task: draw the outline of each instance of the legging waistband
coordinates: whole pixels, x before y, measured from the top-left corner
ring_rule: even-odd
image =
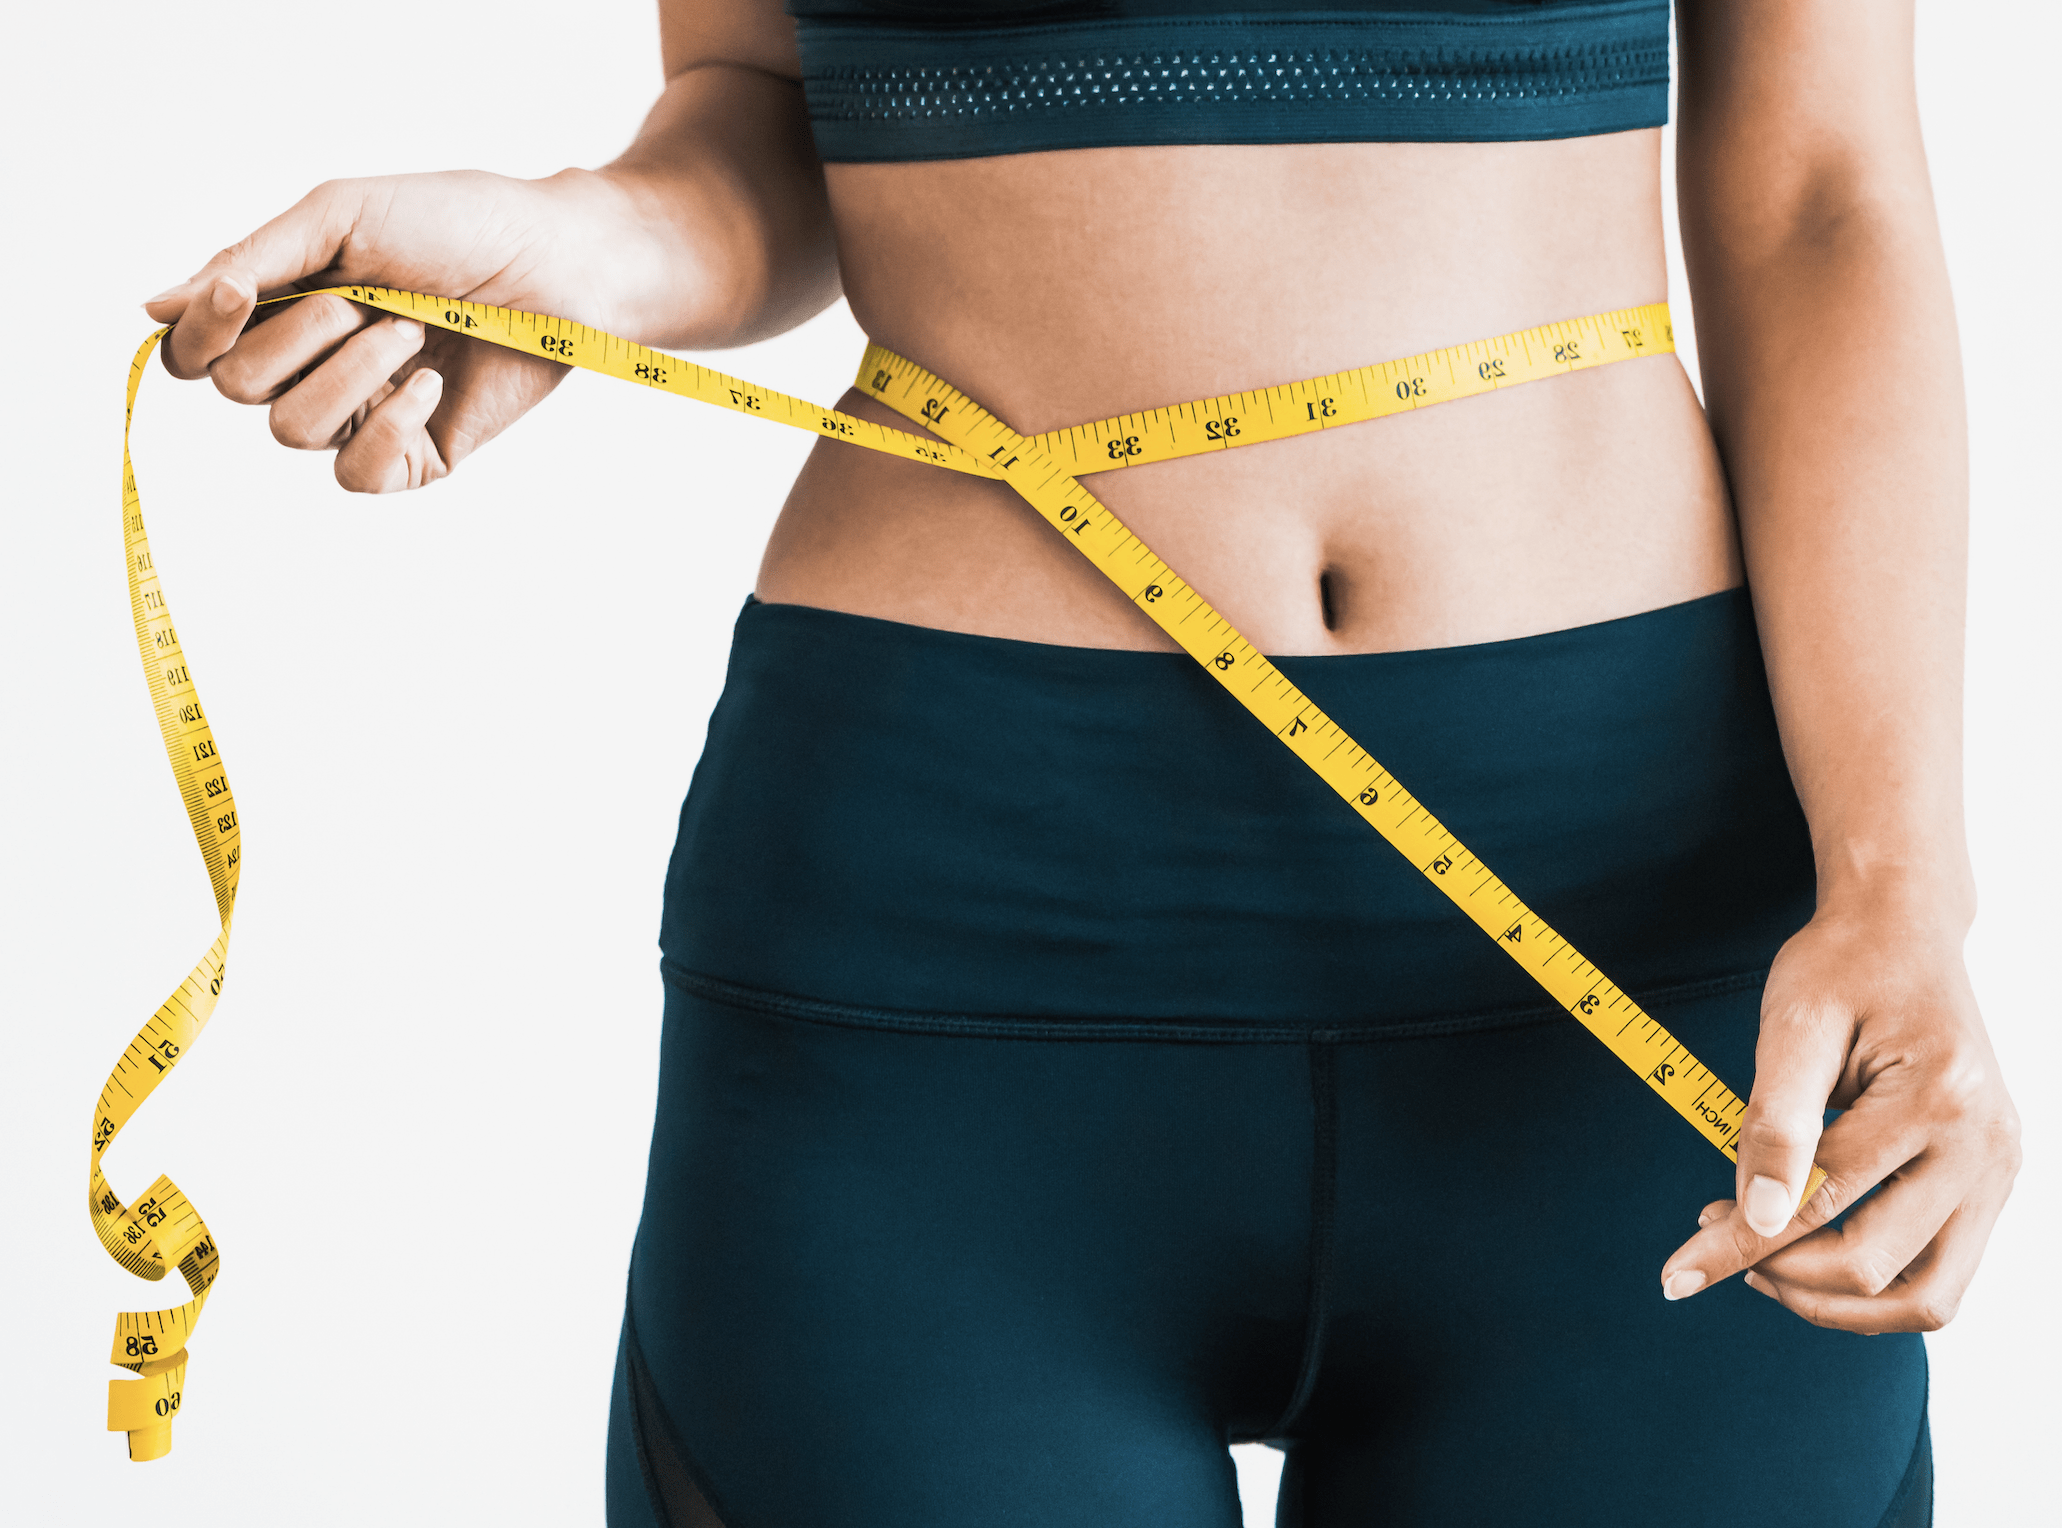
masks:
[[[738,618],[725,688],[688,796],[668,877],[661,947],[674,974],[884,1024],[941,1016],[1105,1025],[1384,1027],[1544,1009],[1543,995],[1410,866],[1181,654],[1077,648],[959,634],[818,609],[750,601]],[[1747,593],[1736,590],[1617,620],[1517,640],[1410,652],[1274,660],[1523,897],[1635,996],[1761,969],[1813,909],[1814,877],[1808,836],[1780,748]]]

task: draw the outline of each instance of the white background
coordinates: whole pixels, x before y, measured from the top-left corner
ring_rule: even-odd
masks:
[[[116,1053],[212,938],[212,907],[140,681],[125,596],[116,488],[124,363],[148,325],[136,305],[328,176],[466,165],[531,176],[612,156],[659,86],[650,4],[414,3],[40,6],[10,23],[5,272],[6,499],[0,583],[7,675],[2,903],[9,1010],[0,1079],[0,1191],[8,1234],[0,1356],[0,1514],[25,1525],[104,1523],[114,1508],[186,1524],[598,1523],[606,1395],[652,1104],[659,1005],[655,944],[665,854],[759,547],[807,438],[581,375],[518,431],[428,493],[376,500],[343,495],[323,458],[276,449],[262,417],[152,370],[138,411],[137,460],[156,558],[235,783],[247,850],[230,985],[205,1042],[109,1153],[110,1178],[129,1197],[166,1170],[202,1205],[224,1251],[224,1275],[197,1338],[173,1455],[138,1468],[101,1426],[112,1314],[167,1303],[103,1256],[82,1210],[90,1106]],[[1969,949],[1980,994],[2028,1121],[2027,1169],[1960,1321],[1931,1343],[1942,1524],[1955,1528],[2052,1522],[2058,1163],[2048,1079],[2059,1060],[2053,999],[2057,593],[2052,363],[2056,357],[2054,10],[2023,2],[1971,19],[1935,3],[1921,33],[1923,102],[1969,364],[1975,499],[1969,718],[1971,823],[1985,906]],[[843,310],[719,365],[824,401],[847,381],[862,340]],[[1241,1450],[1249,1487],[1266,1488],[1274,1455]]]

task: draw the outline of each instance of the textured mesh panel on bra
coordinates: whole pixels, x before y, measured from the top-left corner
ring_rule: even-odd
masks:
[[[830,162],[921,160],[1112,145],[1396,141],[1511,141],[1577,136],[1661,125],[1667,111],[1669,11],[1665,0],[1611,0],[1594,6],[1511,7],[1465,15],[1311,10],[1224,15],[1050,14],[1033,24],[911,22],[902,15],[839,13],[798,18],[803,82],[819,152]]]

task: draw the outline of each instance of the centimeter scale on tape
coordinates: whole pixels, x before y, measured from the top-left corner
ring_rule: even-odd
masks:
[[[1123,416],[1026,438],[925,369],[876,345],[866,350],[857,385],[930,433],[922,436],[817,406],[565,319],[376,286],[343,286],[267,300],[280,303],[328,294],[435,327],[923,463],[1007,483],[1534,980],[1707,1140],[1736,1162],[1742,1100],[1525,903],[1374,758],[1296,687],[1078,481],[1079,476],[1344,426],[1604,364],[1673,351],[1673,329],[1665,303],[1595,315],[1323,377]],[[194,1298],[177,1309],[118,1316],[111,1359],[138,1377],[110,1382],[108,1429],[127,1432],[132,1460],[156,1459],[169,1451],[171,1418],[180,1407],[187,1361],[185,1344],[219,1271],[219,1252],[199,1213],[163,1175],[132,1205],[124,1205],[101,1173],[101,1154],[207,1024],[221,990],[240,865],[240,832],[233,796],[150,557],[129,450],[129,427],[146,361],[169,329],[146,338],[130,364],[123,450],[123,527],[129,589],[140,655],[167,753],[210,877],[221,925],[213,945],[117,1060],[94,1112],[89,1200],[97,1235],[117,1263],[148,1280],[179,1268]],[[1815,1167],[1799,1203],[1814,1194],[1826,1175]]]

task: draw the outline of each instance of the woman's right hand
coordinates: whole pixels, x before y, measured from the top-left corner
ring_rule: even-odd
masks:
[[[566,366],[324,296],[276,308],[256,309],[259,297],[338,284],[367,283],[537,311],[604,328],[615,326],[607,293],[639,274],[649,236],[624,195],[598,174],[570,171],[543,181],[523,181],[481,172],[447,172],[329,182],[144,306],[152,318],[174,326],[161,351],[167,368],[178,378],[211,377],[220,392],[239,403],[268,405],[274,438],[295,449],[336,449],[335,477],[347,491],[388,492],[433,482],[541,400],[566,375]]]

